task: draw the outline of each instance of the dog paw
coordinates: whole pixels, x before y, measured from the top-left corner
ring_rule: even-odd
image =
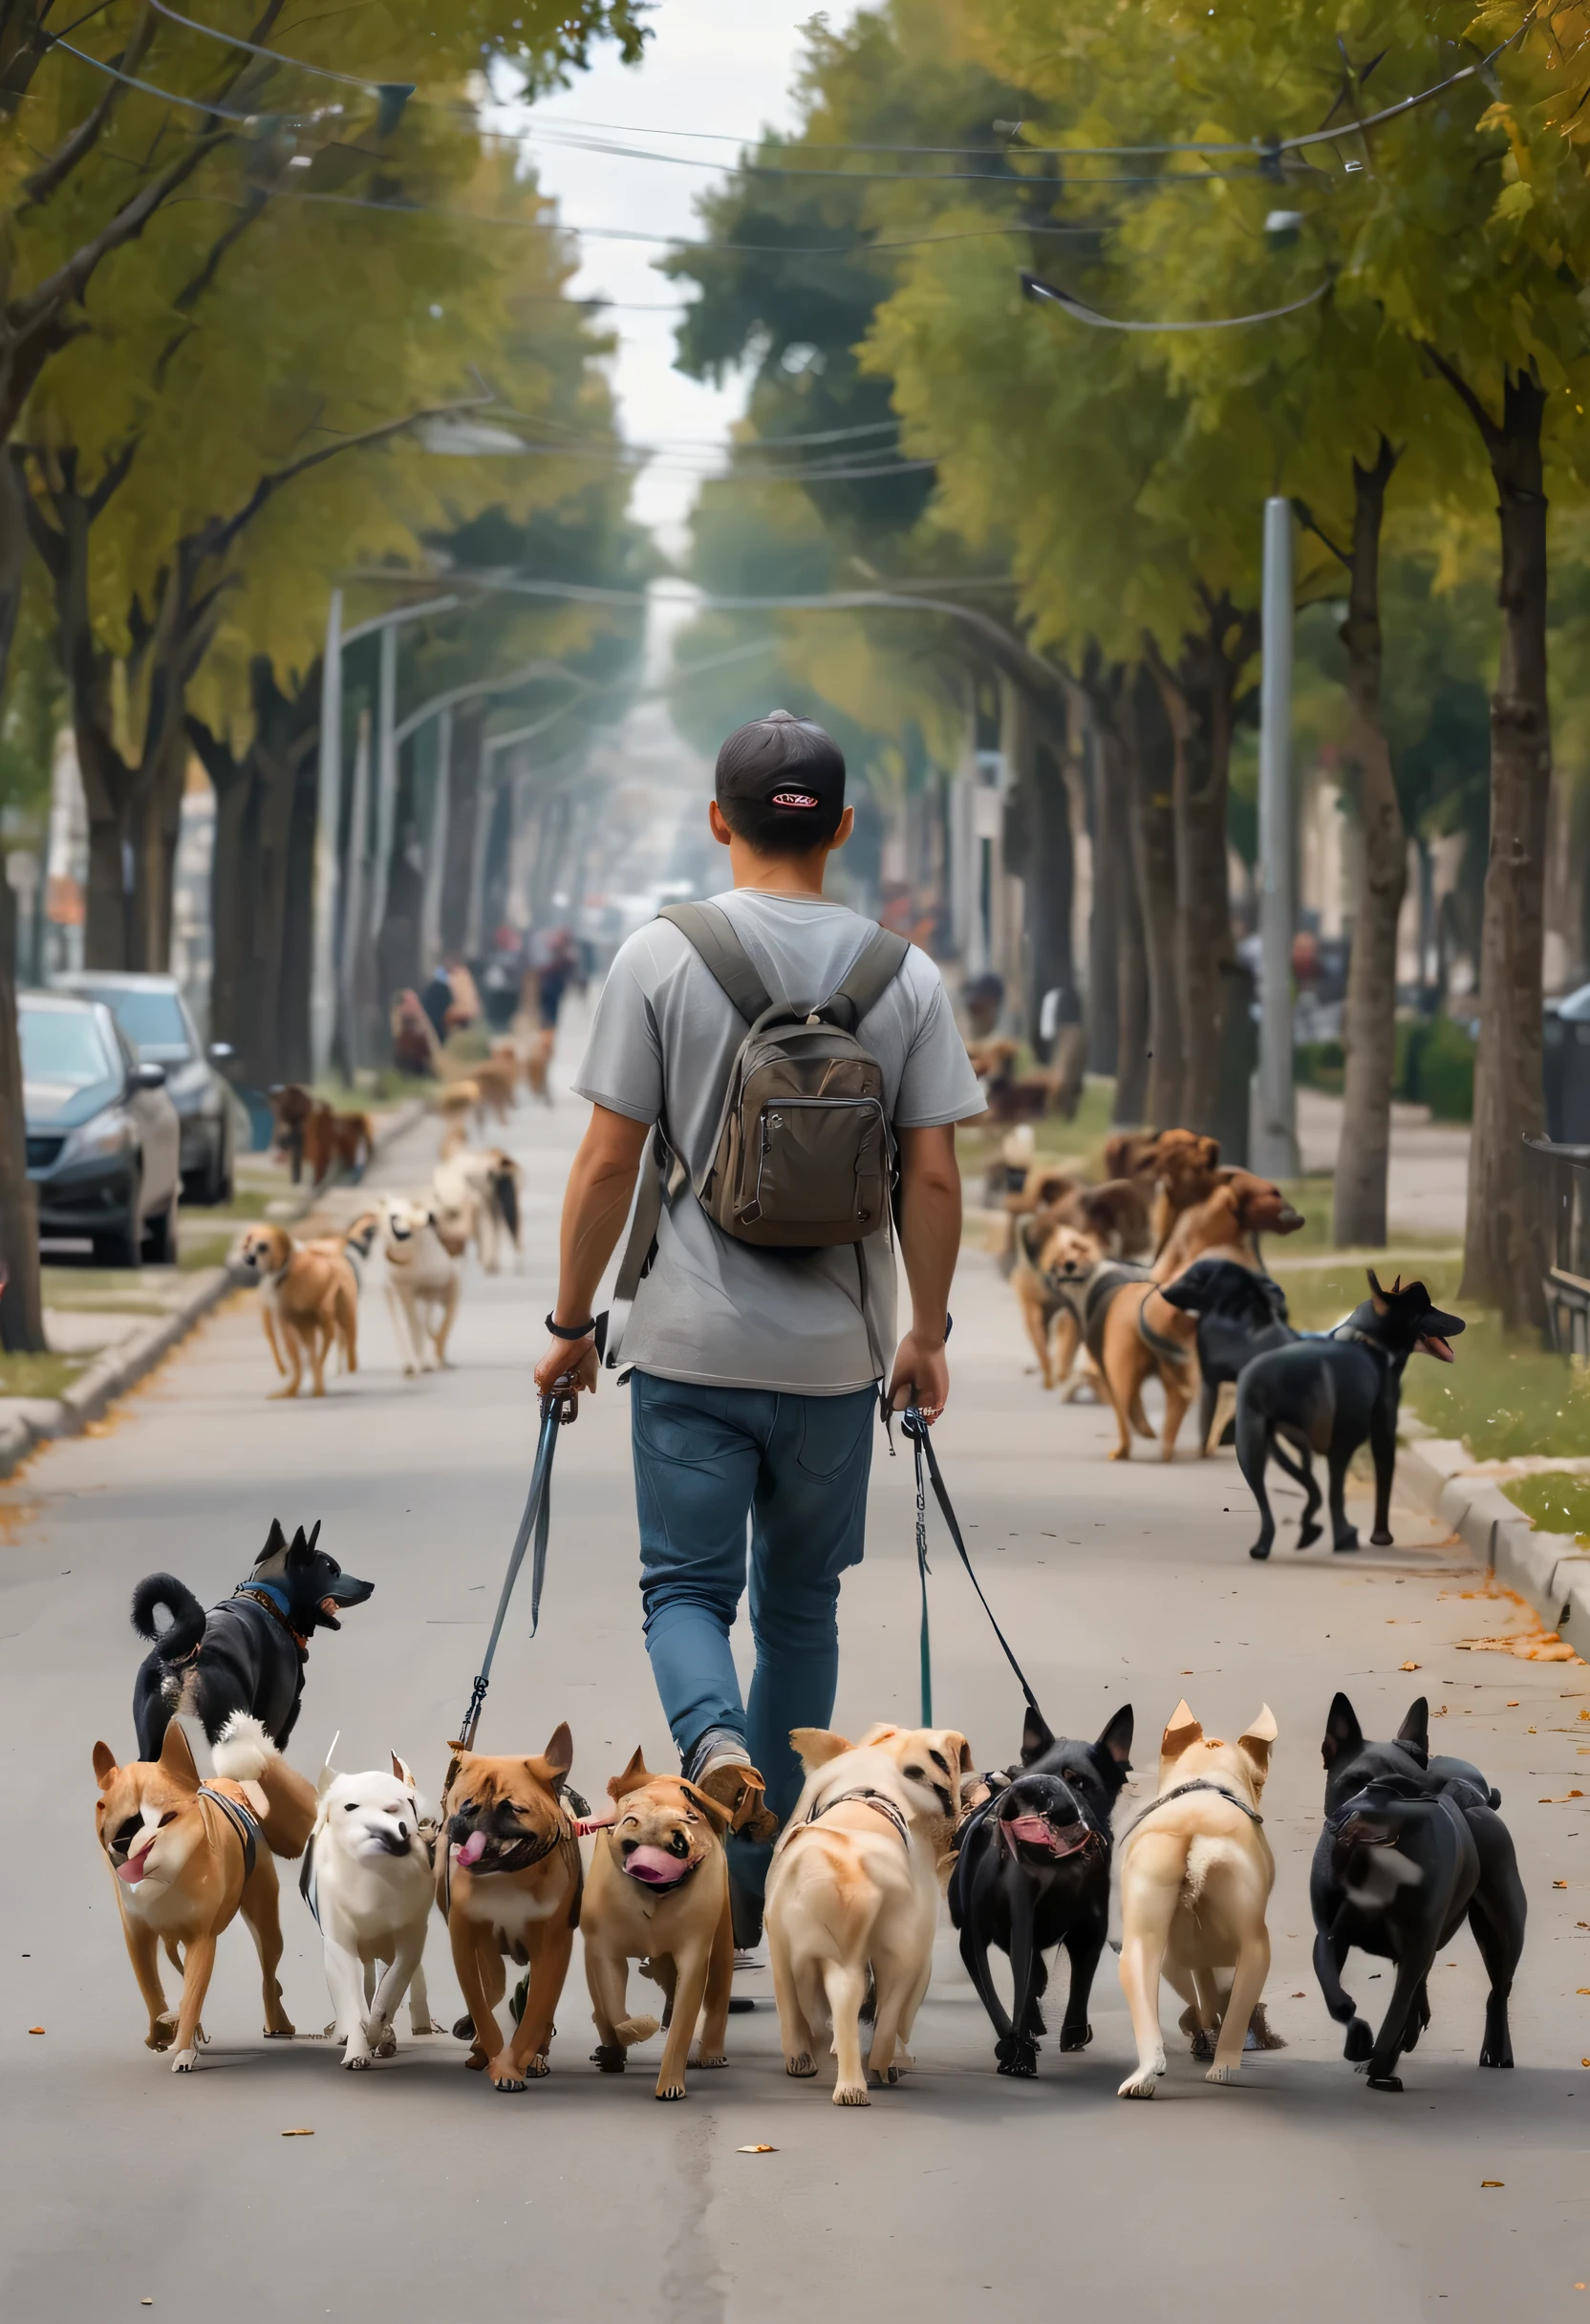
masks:
[[[176,2033],[176,2021],[170,2018],[156,2020],[145,2038],[147,2047],[157,2052],[163,2052],[170,2047]]]
[[[626,2051],[621,2043],[609,2045],[599,2043],[591,2055],[591,2061],[604,2074],[621,2074],[626,2070],[627,2060]]]
[[[686,2089],[683,2080],[665,2080],[660,2077],[654,2094],[655,2098],[660,2101],[672,2101],[683,2099],[686,2096]]]
[[[1154,2070],[1141,2071],[1121,2084],[1118,2089],[1117,2097],[1127,2099],[1152,2099],[1155,2096],[1158,2076]]]
[[[466,2014],[454,2021],[451,2031],[455,2038],[473,2042],[475,2037],[475,2030],[472,2017]]]
[[[1404,2085],[1401,2078],[1393,2075],[1380,2076],[1368,2075],[1368,2086],[1372,2089],[1386,2093],[1399,2094],[1403,2091]]]
[[[1270,1555],[1270,1544],[1266,1542],[1257,1542],[1250,1547],[1249,1554],[1250,1558],[1256,1560],[1267,1560]]]
[[[441,2025],[428,2019],[417,2020],[411,2013],[410,2026],[412,2035],[418,2037],[440,2034],[445,2030]]]
[[[389,2058],[398,2055],[398,2044],[395,2030],[389,2025],[381,2031],[378,2040],[374,2041],[374,2055],[380,2058]]]
[[[1499,2070],[1511,2070],[1515,2067],[1510,2046],[1505,2054],[1494,2053],[1489,2048],[1482,2049],[1478,2062],[1481,2068]]]
[[[174,2074],[189,2074],[195,2070],[198,2060],[197,2047],[190,2047],[177,2053],[172,2061],[171,2070]]]
[[[1387,1530],[1375,1530],[1370,1535],[1371,1545],[1378,1547],[1386,1547],[1394,1545],[1394,1536]]]
[[[809,2078],[817,2074],[817,2065],[810,2054],[806,2051],[785,2057],[785,2071],[787,2076],[794,2078]]]
[[[1318,1522],[1310,1520],[1300,1526],[1296,1546],[1300,1551],[1308,1547],[1322,1537],[1322,1528]]]
[[[344,2069],[348,2071],[367,2071],[373,2063],[373,2054],[367,2049],[360,2050],[355,2053],[351,2044],[344,2055],[342,2062]]]
[[[1080,2028],[1062,2028],[1058,2047],[1063,2054],[1080,2052],[1089,2045],[1093,2038],[1093,2031],[1089,2023]]]
[[[832,2102],[837,2106],[869,2106],[870,2102],[868,2091],[864,2083],[854,2083],[837,2082],[832,2097]]]
[[[289,2040],[295,2037],[295,2027],[289,2021],[284,2020],[275,2026],[267,2026],[264,2030],[264,2037],[269,2039]]]
[[[1217,2063],[1211,2066],[1204,2078],[1208,2083],[1221,2085],[1236,2083],[1240,2077],[1240,2069],[1238,2065],[1222,2065]]]
[[[722,2053],[704,2054],[698,2051],[691,2057],[689,2064],[695,2070],[726,2068],[729,2062],[726,2054]]]
[[[1035,2045],[1012,2043],[1006,2047],[998,2066],[998,2072],[1003,2076],[1021,2078],[1033,2078],[1038,2073],[1038,2055]]]
[[[1343,2048],[1343,2058],[1357,2065],[1367,2061],[1373,2047],[1373,2036],[1371,2029],[1365,2021],[1355,2018],[1349,2025]]]
[[[894,2072],[896,2079],[908,2073],[915,2070],[915,2060],[912,2055],[897,2043],[894,2057]]]
[[[486,2069],[493,2088],[502,2093],[516,2093],[524,2090],[530,2067],[521,2070],[514,2062],[510,2053],[505,2051],[487,2063]]]
[[[1333,1541],[1333,1553],[1338,1554],[1355,1552],[1361,1547],[1357,1528],[1349,1528]]]

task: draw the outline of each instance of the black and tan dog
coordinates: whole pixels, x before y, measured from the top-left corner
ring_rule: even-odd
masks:
[[[1116,1712],[1095,1743],[1054,1737],[1038,1713],[1028,1710],[1019,1768],[991,1778],[991,1794],[961,1825],[947,1893],[952,1921],[960,1933],[960,1955],[995,2028],[999,2073],[1019,2077],[1036,2075],[1039,2041],[1045,2030],[1041,2005],[1047,1980],[1044,1953],[1064,1944],[1070,1960],[1070,1984],[1058,2043],[1062,2052],[1081,2051],[1093,2038],[1087,2015],[1092,1981],[1107,1936],[1111,1855],[1110,1815],[1128,1772],[1134,1715],[1128,1705]],[[996,1989],[989,1962],[990,1947],[1007,1953],[1014,1986],[1013,2009],[1008,2013]]]
[[[299,1713],[310,1639],[317,1628],[339,1630],[338,1611],[368,1600],[375,1585],[344,1573],[335,1560],[318,1547],[319,1521],[307,1539],[300,1526],[290,1544],[278,1520],[272,1520],[269,1535],[249,1574],[229,1598],[207,1612],[193,1592],[168,1573],[147,1575],[135,1588],[130,1618],[140,1635],[156,1643],[140,1668],[135,1685],[134,1718],[140,1752],[146,1761],[158,1758],[168,1720],[179,1708],[200,1721],[212,1746],[234,1713],[257,1717],[278,1749],[285,1747]],[[171,1616],[166,1627],[158,1629],[153,1616],[162,1606]]]
[[[624,1771],[607,1784],[613,1811],[580,1827],[598,1831],[580,1916],[586,1970],[599,2040],[592,2061],[605,2073],[623,2072],[628,2049],[659,2030],[655,2017],[630,2015],[627,1995],[629,1963],[637,1959],[665,1994],[667,2034],[655,2089],[658,2100],[684,2098],[686,2062],[699,2020],[701,2040],[692,2063],[698,2068],[722,2067],[733,1971],[734,1948],[724,1837],[734,1824],[734,1812],[678,1775],[652,1774],[638,1749]]]
[[[570,1730],[563,1722],[539,1756],[482,1756],[456,1743],[440,1807],[446,1845],[438,1864],[438,1904],[449,1929],[454,1964],[466,2003],[473,2038],[469,2068],[487,2072],[494,2089],[515,2093],[548,2072],[548,2053],[581,1911],[582,1868],[575,1825],[563,1794],[572,1756]],[[505,1956],[529,1969],[520,2022],[505,2046],[495,2012],[506,1989]]]
[[[1348,1523],[1344,1508],[1344,1483],[1351,1456],[1367,1439],[1375,1468],[1374,1546],[1390,1546],[1389,1515],[1402,1377],[1408,1358],[1419,1350],[1451,1363],[1450,1340],[1465,1329],[1463,1320],[1435,1308],[1421,1281],[1403,1286],[1399,1277],[1388,1292],[1368,1270],[1369,1298],[1327,1337],[1304,1339],[1256,1357],[1243,1367],[1237,1384],[1236,1450],[1239,1466],[1258,1507],[1261,1528],[1249,1556],[1268,1559],[1277,1528],[1264,1485],[1265,1468],[1280,1436],[1305,1456],[1315,1452],[1326,1458],[1334,1551],[1346,1553],[1359,1547],[1357,1529]],[[1320,1495],[1310,1473],[1299,1547],[1316,1537]]]
[[[1507,2005],[1523,1945],[1527,1906],[1511,1836],[1497,1814],[1501,1797],[1471,1762],[1429,1754],[1429,1703],[1416,1699],[1393,1742],[1366,1742],[1350,1701],[1340,1691],[1333,1700],[1321,1747],[1326,1773],[1325,1819],[1311,1869],[1311,1902],[1316,1927],[1314,1965],[1330,2015],[1347,2028],[1343,2053],[1379,2091],[1401,2091],[1396,2065],[1431,2021],[1427,1980],[1435,1959],[1467,1917],[1491,1980],[1479,2063],[1486,2068],[1513,2067]],[[1360,2017],[1341,1980],[1347,1953],[1352,1947],[1395,1963],[1395,1986],[1378,2034]]]

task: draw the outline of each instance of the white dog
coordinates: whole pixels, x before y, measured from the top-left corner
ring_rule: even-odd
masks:
[[[519,1226],[520,1166],[502,1149],[456,1149],[443,1154],[433,1178],[432,1194],[439,1213],[439,1227],[449,1249],[459,1253],[473,1237],[483,1271],[493,1275],[501,1270],[504,1242],[511,1244],[517,1261],[521,1249]]]
[[[344,2044],[343,2065],[355,2071],[396,2049],[391,2024],[407,1991],[412,2030],[417,2035],[440,2030],[431,2023],[420,1964],[434,1894],[433,1855],[414,1777],[405,1762],[393,1754],[390,1773],[336,1774],[329,1755],[317,1784],[318,1811],[303,1861],[300,1888],[324,1937],[326,1970],[335,2012],[334,2036]]]
[[[452,1327],[461,1288],[461,1261],[445,1247],[432,1204],[388,1196],[381,1203],[382,1243],[388,1298],[403,1372],[408,1375],[445,1365],[446,1343]]]
[[[775,1849],[766,1888],[765,1922],[786,2073],[799,2078],[816,2075],[815,2038],[830,2029],[837,2068],[833,2103],[865,2107],[870,2101],[861,2051],[860,2014],[870,1972],[875,1990],[875,2012],[867,2070],[879,2083],[892,2083],[913,2063],[905,2046],[929,1981],[940,1890],[938,1869],[960,1812],[962,1779],[972,1769],[969,1746],[959,1732],[877,1726],[853,1746],[842,1735],[809,1729],[793,1729],[790,1739],[806,1769],[806,1782]]]

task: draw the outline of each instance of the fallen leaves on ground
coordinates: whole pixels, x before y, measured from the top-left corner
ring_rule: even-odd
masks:
[[[1457,1642],[1458,1650],[1498,1652],[1536,1662],[1579,1663],[1580,1659],[1572,1647],[1554,1631],[1538,1628],[1535,1631],[1478,1638]]]
[[[743,2154],[769,2154],[778,2151],[775,2146],[767,2143],[754,2143],[740,2146],[737,2151]]]

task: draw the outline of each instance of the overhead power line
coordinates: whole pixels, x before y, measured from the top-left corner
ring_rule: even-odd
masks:
[[[1286,316],[1318,302],[1331,287],[1329,277],[1302,297],[1283,305],[1240,315],[1213,318],[1152,321],[1107,316],[1072,294],[1024,270],[1020,277],[1024,295],[1033,301],[1053,303],[1078,321],[1096,328],[1136,333],[1190,332],[1234,328]]]

